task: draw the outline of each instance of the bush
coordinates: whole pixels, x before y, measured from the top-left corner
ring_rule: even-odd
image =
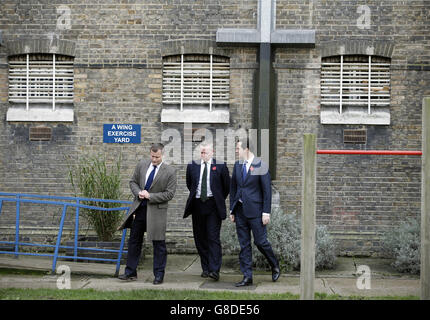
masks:
[[[382,238],[382,245],[384,250],[388,255],[389,257],[394,259],[392,265],[397,271],[407,273],[416,274],[420,274],[420,223],[419,218],[410,218],[405,222],[401,223],[398,227],[385,233]]]
[[[114,166],[109,171],[106,164],[106,159],[99,156],[94,156],[82,159],[78,165],[69,167],[69,177],[76,194],[76,185],[79,190],[82,197],[104,199],[117,200],[121,199],[122,195],[120,185],[120,173],[121,155],[118,159]],[[87,218],[90,225],[94,230],[101,241],[111,241],[114,237],[116,231],[123,216],[123,211],[105,211],[86,209],[80,209],[83,215]],[[107,208],[112,208],[122,206],[118,203],[84,201],[81,203],[86,205]]]
[[[271,244],[276,256],[279,260],[281,269],[284,271],[299,270],[300,266],[300,262],[301,230],[300,223],[295,214],[285,214],[279,209],[273,209],[271,216],[271,220],[267,227],[268,239]],[[336,257],[336,250],[334,242],[330,236],[325,226],[317,226],[316,235],[316,256],[315,261],[316,269],[329,269],[334,268]],[[221,240],[223,247],[223,251],[227,254],[238,254],[240,250],[240,246],[237,237],[235,224],[228,221],[224,222],[221,234]],[[271,268],[262,254],[258,250],[254,244],[252,244],[253,252],[253,263],[257,268],[266,269]]]

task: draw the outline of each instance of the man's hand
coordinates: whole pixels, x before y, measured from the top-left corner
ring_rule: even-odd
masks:
[[[263,225],[267,225],[270,221],[270,215],[266,214],[263,214],[262,217],[262,221]]]
[[[231,222],[235,223],[235,216],[232,214],[230,214],[230,218]]]
[[[139,198],[142,199],[149,199],[150,197],[150,196],[147,190],[141,190],[138,195],[139,195]]]

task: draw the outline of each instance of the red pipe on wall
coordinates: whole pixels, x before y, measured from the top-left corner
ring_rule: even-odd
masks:
[[[411,155],[420,156],[422,155],[422,151],[412,151],[390,150],[317,150],[317,154],[339,154],[372,155]]]

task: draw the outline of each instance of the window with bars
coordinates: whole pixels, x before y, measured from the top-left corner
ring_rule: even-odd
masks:
[[[229,102],[229,83],[230,79],[229,62],[229,58],[216,55],[206,55],[180,54],[163,58],[163,105],[178,107],[182,111],[187,107],[192,108],[198,106],[205,106],[211,111],[218,106],[228,106]]]
[[[358,111],[370,115],[378,110],[389,107],[390,103],[390,59],[376,56],[358,55],[342,55],[322,58],[321,77],[321,108],[337,108],[339,115],[348,110]]]
[[[47,105],[55,111],[58,104],[73,104],[74,84],[74,78],[73,57],[63,55],[51,54],[24,54],[9,57],[9,102],[15,104],[25,104],[26,110],[30,109],[32,105],[43,106]]]

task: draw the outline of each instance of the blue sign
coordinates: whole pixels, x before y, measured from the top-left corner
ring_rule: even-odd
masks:
[[[103,124],[103,143],[141,143],[141,125],[133,124]]]

